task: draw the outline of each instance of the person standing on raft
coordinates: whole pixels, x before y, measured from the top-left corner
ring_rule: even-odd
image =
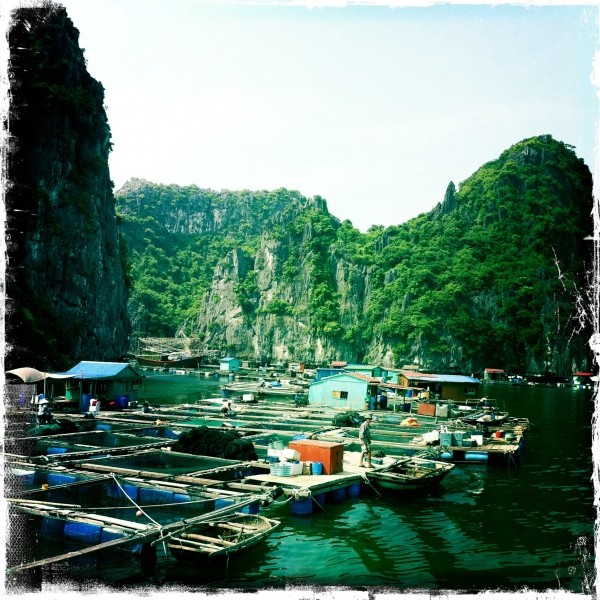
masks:
[[[359,440],[361,444],[361,454],[359,462],[359,467],[365,467],[363,463],[364,458],[366,455],[368,462],[366,468],[372,468],[373,466],[371,462],[371,446],[372,440],[371,435],[370,424],[372,419],[371,415],[367,415],[364,420],[359,429]]]

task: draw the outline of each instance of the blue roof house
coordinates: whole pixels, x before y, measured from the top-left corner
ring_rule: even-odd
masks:
[[[436,374],[424,373],[406,370],[402,370],[398,378],[398,383],[404,386],[411,387],[419,387],[438,395],[444,400],[448,400],[463,401],[468,399],[477,397],[479,390],[480,380],[469,376],[449,374]]]
[[[108,408],[125,408],[129,402],[138,399],[138,392],[144,376],[128,363],[108,362],[82,361],[65,373],[73,376],[67,380],[65,395],[67,399],[80,400],[80,412],[87,412],[90,398],[94,397],[100,400],[102,406]]]

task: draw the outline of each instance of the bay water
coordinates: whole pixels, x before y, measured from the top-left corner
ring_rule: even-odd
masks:
[[[435,491],[405,497],[381,496],[366,487],[360,495],[336,504],[330,503],[309,515],[291,515],[288,503],[282,502],[260,510],[263,515],[282,520],[282,526],[264,543],[225,562],[204,567],[182,565],[159,548],[157,565],[144,571],[136,558],[120,553],[87,556],[70,563],[67,577],[75,583],[93,580],[98,585],[121,590],[142,588],[150,593],[178,589],[189,591],[213,589],[248,590],[297,586],[360,588],[371,587],[402,592],[476,592],[486,590],[517,592],[525,590],[551,592],[559,590],[588,595],[595,591],[594,496],[592,442],[595,399],[592,391],[562,387],[485,384],[481,392],[512,416],[529,418],[531,425],[519,465],[458,464]],[[195,376],[153,374],[145,380],[140,396],[151,404],[182,404],[219,395],[219,381]]]

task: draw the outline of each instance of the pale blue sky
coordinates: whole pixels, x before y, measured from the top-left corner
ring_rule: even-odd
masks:
[[[64,0],[64,5],[78,30],[91,75],[103,83],[114,146],[110,159],[111,175],[117,189],[130,177],[216,189],[296,189],[308,196],[319,194],[326,199],[331,213],[364,231],[373,224],[396,225],[427,211],[443,199],[448,182],[459,183],[511,145],[527,137],[546,133],[576,147],[576,152],[594,171],[598,108],[597,91],[591,80],[599,28],[597,6],[435,5],[421,8],[362,6],[331,8],[283,5],[216,4],[191,0]]]

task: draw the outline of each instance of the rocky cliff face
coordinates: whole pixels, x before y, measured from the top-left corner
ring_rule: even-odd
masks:
[[[461,184],[459,191],[450,183],[443,204],[404,225],[376,228],[365,235],[330,215],[322,198],[304,198],[296,192],[216,192],[190,187],[166,186],[135,180],[117,192],[118,211],[123,217],[136,277],[134,282],[135,328],[147,336],[172,336],[177,329],[202,340],[202,346],[217,357],[230,354],[263,362],[293,360],[323,365],[335,359],[395,366],[413,364],[430,371],[481,373],[485,366],[538,374],[548,371],[565,375],[586,367],[586,336],[574,312],[578,291],[584,291],[586,258],[590,254],[583,237],[589,232],[592,180],[588,169],[566,145],[543,135],[515,145]]]
[[[79,33],[62,7],[48,4],[37,8],[22,8],[14,11],[9,32],[10,66],[9,148],[6,175],[7,243],[7,367],[34,366],[38,368],[57,369],[68,367],[78,360],[110,360],[121,356],[127,351],[129,327],[126,310],[128,291],[108,164],[110,132],[103,104],[104,90],[87,72],[84,56],[78,44]]]

